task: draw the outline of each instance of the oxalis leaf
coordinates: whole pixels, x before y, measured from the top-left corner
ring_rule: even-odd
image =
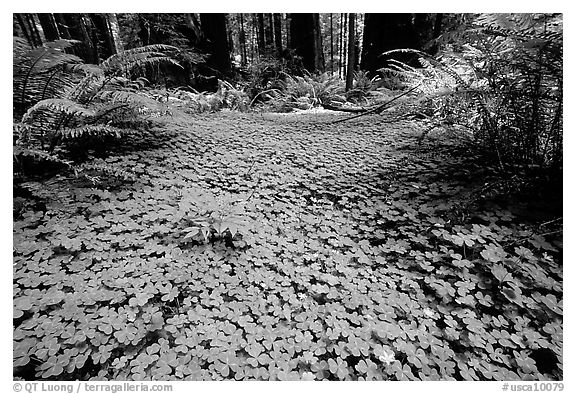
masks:
[[[495,278],[501,283],[507,282],[509,281],[513,281],[513,279],[512,275],[508,272],[504,266],[500,264],[495,264],[491,269],[491,271]]]

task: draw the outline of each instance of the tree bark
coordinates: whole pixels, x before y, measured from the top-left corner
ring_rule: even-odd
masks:
[[[243,14],[241,12],[239,15],[239,39],[241,58],[241,64],[244,65],[247,63],[246,39],[245,33],[244,26]]]
[[[89,14],[90,18],[93,23],[94,27],[95,40],[98,46],[99,57],[103,60],[107,58],[116,52],[116,50],[114,42],[108,22],[107,15],[105,14]]]
[[[343,76],[345,80],[347,76],[347,38],[348,30],[347,32],[348,24],[348,14],[344,13],[343,16],[343,36],[342,40],[343,40],[342,44],[343,60],[342,65],[343,63]]]
[[[87,63],[97,64],[98,60],[98,57],[95,45],[93,42],[83,18],[83,14],[63,14],[63,17],[71,37],[70,38],[78,40],[82,42],[74,47],[77,52],[77,55],[83,59]]]
[[[347,70],[345,90],[348,91],[352,89],[353,85],[353,79],[355,59],[355,13],[350,13],[348,19],[349,19],[349,23],[348,48],[348,55]]]
[[[296,13],[290,15],[290,40],[289,47],[294,51],[295,55],[301,58],[302,64],[303,67],[310,72],[313,72],[317,70],[317,44],[316,40],[317,28],[315,27],[316,21],[314,14],[306,13]]]
[[[56,13],[58,14],[53,14],[56,22],[59,33],[60,38],[66,39],[70,39],[71,37],[70,33],[68,29],[68,26],[64,18],[64,14],[60,14]]]
[[[412,14],[371,14],[369,13],[365,15],[364,32],[364,40],[363,44],[361,68],[373,75],[381,68],[386,65],[386,60],[392,58],[381,56],[383,52],[394,49],[407,48],[415,48],[415,36],[414,27],[412,21]],[[415,58],[411,55],[398,55],[393,56],[394,59],[406,62],[411,62]]]
[[[342,77],[342,69],[343,49],[342,51],[343,43],[343,22],[344,14],[340,13],[339,30],[339,35],[338,40],[339,38],[338,51],[338,73],[339,77]]]
[[[280,57],[282,54],[282,27],[281,14],[275,13],[274,15],[273,13],[274,27],[274,31],[275,47],[277,56]]]
[[[36,47],[36,45],[30,32],[25,19],[23,15],[21,14],[15,14],[16,19],[17,19],[20,30],[24,36],[31,47]]]
[[[266,44],[265,39],[264,15],[265,14],[259,13],[258,12],[257,16],[257,20],[258,46],[258,51],[261,56],[265,54],[266,53],[265,48]]]
[[[123,51],[123,43],[120,36],[120,31],[118,22],[117,17],[115,13],[110,13],[112,14],[108,14],[108,22],[110,31],[114,44],[115,49],[115,53],[119,53],[119,52]]]
[[[334,14],[330,13],[330,66],[331,74],[335,73],[334,72],[334,46],[333,25],[333,15]]]
[[[273,18],[272,14],[266,14],[266,20],[267,20],[265,24],[265,50],[266,54],[270,54],[273,50],[271,49],[274,48],[274,43],[273,22]]]
[[[314,32],[314,67],[315,71],[324,71],[325,67],[323,46],[322,41],[322,33],[320,21],[320,15],[317,13],[313,14]]]
[[[226,14],[218,13],[202,13],[200,16],[200,21],[202,30],[205,40],[203,48],[210,56],[207,61],[208,66],[224,74],[229,73],[231,69],[230,54],[227,34],[226,21]]]
[[[50,13],[39,13],[37,15],[45,37],[47,41],[53,41],[57,40],[61,38],[58,29],[54,15]]]
[[[43,38],[45,42],[45,37],[42,36],[41,32],[41,28],[34,14],[27,14],[28,23],[30,27],[30,30],[34,39],[38,46],[42,45],[43,41]]]

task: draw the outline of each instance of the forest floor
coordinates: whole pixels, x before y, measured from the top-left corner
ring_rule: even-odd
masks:
[[[360,379],[407,380],[425,379],[526,380],[562,380],[562,234],[549,229],[561,213],[561,204],[534,196],[500,197],[494,174],[462,143],[446,133],[433,133],[418,144],[423,128],[416,122],[384,123],[378,115],[332,124],[343,116],[329,113],[299,114],[246,114],[224,111],[216,114],[164,117],[161,132],[136,138],[97,163],[118,172],[116,180],[82,180],[63,175],[24,185],[34,198],[22,196],[14,224],[14,377],[26,379],[280,379],[329,380]],[[193,200],[214,214],[232,207],[243,220],[234,239],[186,237],[190,224],[180,210]]]

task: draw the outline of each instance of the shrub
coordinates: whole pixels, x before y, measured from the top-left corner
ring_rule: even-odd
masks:
[[[412,50],[399,50],[387,52],[409,52],[418,54],[424,67],[418,70],[396,61],[383,71],[397,74],[410,83],[422,83],[421,91],[426,95],[419,103],[425,115],[453,124],[460,124],[472,131],[476,141],[493,154],[500,165],[515,163],[559,168],[562,164],[562,119],[563,109],[562,20],[559,14],[488,14],[477,17],[468,28],[445,38],[445,49],[437,60],[421,52]]]
[[[323,104],[341,104],[346,101],[344,94],[344,83],[339,77],[328,73],[316,75],[306,74],[302,76],[288,76],[283,90],[275,93],[270,105],[282,111],[289,111],[295,108],[302,109],[308,109]]]
[[[23,113],[14,126],[15,157],[17,161],[27,156],[42,160],[49,159],[69,166],[68,153],[84,158],[86,149],[93,146],[95,140],[105,141],[109,138],[119,138],[123,133],[122,128],[132,125],[142,125],[146,120],[146,116],[163,109],[154,101],[138,93],[147,81],[142,78],[132,82],[128,77],[133,69],[147,65],[176,64],[169,56],[176,48],[164,45],[153,45],[125,51],[114,55],[99,65],[83,64],[80,59],[64,51],[75,43],[70,40],[59,40],[35,49],[29,49],[22,40],[14,38],[14,114]]]

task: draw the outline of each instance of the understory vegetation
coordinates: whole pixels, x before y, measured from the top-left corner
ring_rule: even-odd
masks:
[[[187,47],[154,43],[120,51],[97,64],[87,63],[74,52],[80,41],[63,38],[34,47],[21,38],[14,37],[13,360],[14,379],[39,380],[563,380],[562,120],[563,116],[562,25],[561,15],[478,15],[434,41],[441,49],[435,56],[418,49],[400,48],[387,51],[390,61],[375,74],[357,70],[350,87],[335,72],[308,72],[297,58],[260,57],[227,79],[223,73],[205,78],[214,88],[200,91],[187,84],[169,85],[168,70],[203,70],[207,57]]]

